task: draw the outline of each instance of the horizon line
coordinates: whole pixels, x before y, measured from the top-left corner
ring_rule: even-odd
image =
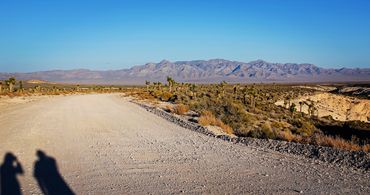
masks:
[[[97,69],[83,68],[63,69],[56,68],[52,69],[41,70],[37,70],[25,72],[21,71],[8,72],[4,72],[0,71],[0,73],[13,74],[23,73],[23,74],[39,72],[60,71],[70,71],[77,70],[98,71],[109,71],[126,70],[139,66],[144,66],[148,64],[158,64],[167,61],[171,63],[186,62],[204,61],[221,60],[232,62],[244,63],[248,64],[249,63],[256,62],[260,61],[273,64],[290,64],[305,65],[303,64],[316,66],[316,67],[330,70],[331,69],[337,70],[340,69],[370,69],[370,67],[362,67],[364,68],[357,67],[353,67],[349,68],[344,66],[336,68],[330,68],[319,66],[315,64],[307,62],[300,63],[292,62],[272,62],[261,59],[252,60],[247,62],[236,60],[232,60],[221,58],[209,58],[211,59],[207,59],[187,60],[172,60],[163,59],[158,62],[147,62],[143,64],[130,65],[132,66],[126,68],[110,69]]]

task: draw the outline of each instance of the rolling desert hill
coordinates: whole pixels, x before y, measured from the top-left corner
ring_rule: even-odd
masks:
[[[218,82],[222,81],[247,83],[258,82],[278,82],[282,83],[287,82],[333,82],[356,81],[370,81],[370,68],[356,69],[345,68],[333,69],[322,68],[312,64],[280,63],[272,63],[261,60],[252,61],[247,63],[220,59],[210,59],[212,60],[180,61],[172,62],[165,60],[158,63],[149,63],[127,69],[102,71],[97,71],[85,69],[65,70],[56,70],[25,73],[0,73],[0,80],[6,79],[12,75],[22,80],[46,80],[52,82],[85,83],[108,84],[141,84],[146,80],[164,82],[167,76],[171,76],[176,80],[182,82],[194,82],[203,83]]]

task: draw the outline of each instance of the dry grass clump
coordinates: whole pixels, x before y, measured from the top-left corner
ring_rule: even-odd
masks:
[[[189,106],[181,104],[176,105],[173,109],[173,112],[179,115],[183,115],[189,111]]]
[[[363,149],[362,147],[354,143],[348,141],[344,139],[338,137],[334,137],[322,135],[318,135],[320,136],[315,136],[315,140],[316,144],[324,146],[335,147],[333,148],[343,149],[347,150],[358,151]],[[365,149],[369,147],[365,145],[364,149]]]
[[[367,144],[362,146],[362,150],[365,152],[370,152],[370,144]]]
[[[293,141],[299,143],[308,143],[321,146],[325,146],[340,149],[354,151],[360,151],[369,152],[370,150],[370,144],[366,144],[362,146],[355,143],[351,141],[349,141],[339,137],[325,136],[327,135],[318,134],[312,137],[297,135],[292,134],[289,130],[285,131],[281,131],[279,132],[277,137],[282,140],[289,141]]]
[[[15,97],[19,97],[23,95],[19,93],[15,93],[7,92],[2,94],[5,96],[7,96],[11,98]]]
[[[166,105],[165,107],[165,111],[168,112],[173,113],[174,111],[173,110],[173,106],[169,105]]]
[[[199,122],[202,126],[215,125],[218,123],[219,119],[218,119],[209,111],[204,111],[201,113],[201,117],[199,118]]]
[[[174,94],[167,92],[163,92],[165,93],[160,94],[160,99],[163,101],[169,101],[170,99],[173,95]]]
[[[232,134],[234,133],[232,128],[229,126],[225,124],[219,119],[214,116],[210,111],[204,111],[201,113],[201,117],[199,119],[199,123],[203,126],[209,126],[207,125],[217,126],[221,128],[224,132],[228,134]]]
[[[292,131],[286,130],[288,131],[281,131],[279,132],[277,137],[282,140],[288,141],[288,142],[292,141],[295,137],[291,132]]]
[[[139,91],[140,92],[134,92],[128,95],[133,96],[137,98],[140,100],[151,100],[155,98],[151,95],[147,93]]]

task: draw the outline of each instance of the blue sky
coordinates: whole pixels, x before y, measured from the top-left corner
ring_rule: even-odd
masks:
[[[324,67],[338,68],[343,67],[370,67],[370,1],[366,0],[226,0],[222,1],[212,0],[168,0],[145,1],[139,0],[63,0],[55,1],[45,0],[0,0],[0,72],[28,71],[83,68],[102,70],[125,68],[149,62],[155,62],[165,59],[172,61],[219,58],[242,61],[261,59],[272,62],[283,62],[311,63]]]

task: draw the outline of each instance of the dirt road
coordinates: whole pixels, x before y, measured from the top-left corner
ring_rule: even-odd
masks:
[[[40,187],[53,190],[52,185],[71,189],[77,194],[129,194],[210,193],[214,194],[275,193],[293,194],[298,193],[310,194],[327,193],[351,193],[370,194],[369,173],[317,162],[304,158],[268,151],[262,151],[256,148],[226,142],[179,127],[137,106],[118,96],[119,95],[82,95],[48,98],[19,105],[12,109],[0,110],[0,155],[2,159],[7,151],[12,153],[22,165],[24,173],[17,176],[23,194],[41,194]],[[17,170],[14,159],[9,158],[12,169]],[[54,174],[54,176],[44,176],[42,169],[47,174]],[[40,160],[35,169],[36,159]],[[8,172],[15,175],[18,171]],[[36,150],[41,150],[37,156]],[[59,170],[54,170],[56,164]],[[49,159],[53,157],[55,161]]]

